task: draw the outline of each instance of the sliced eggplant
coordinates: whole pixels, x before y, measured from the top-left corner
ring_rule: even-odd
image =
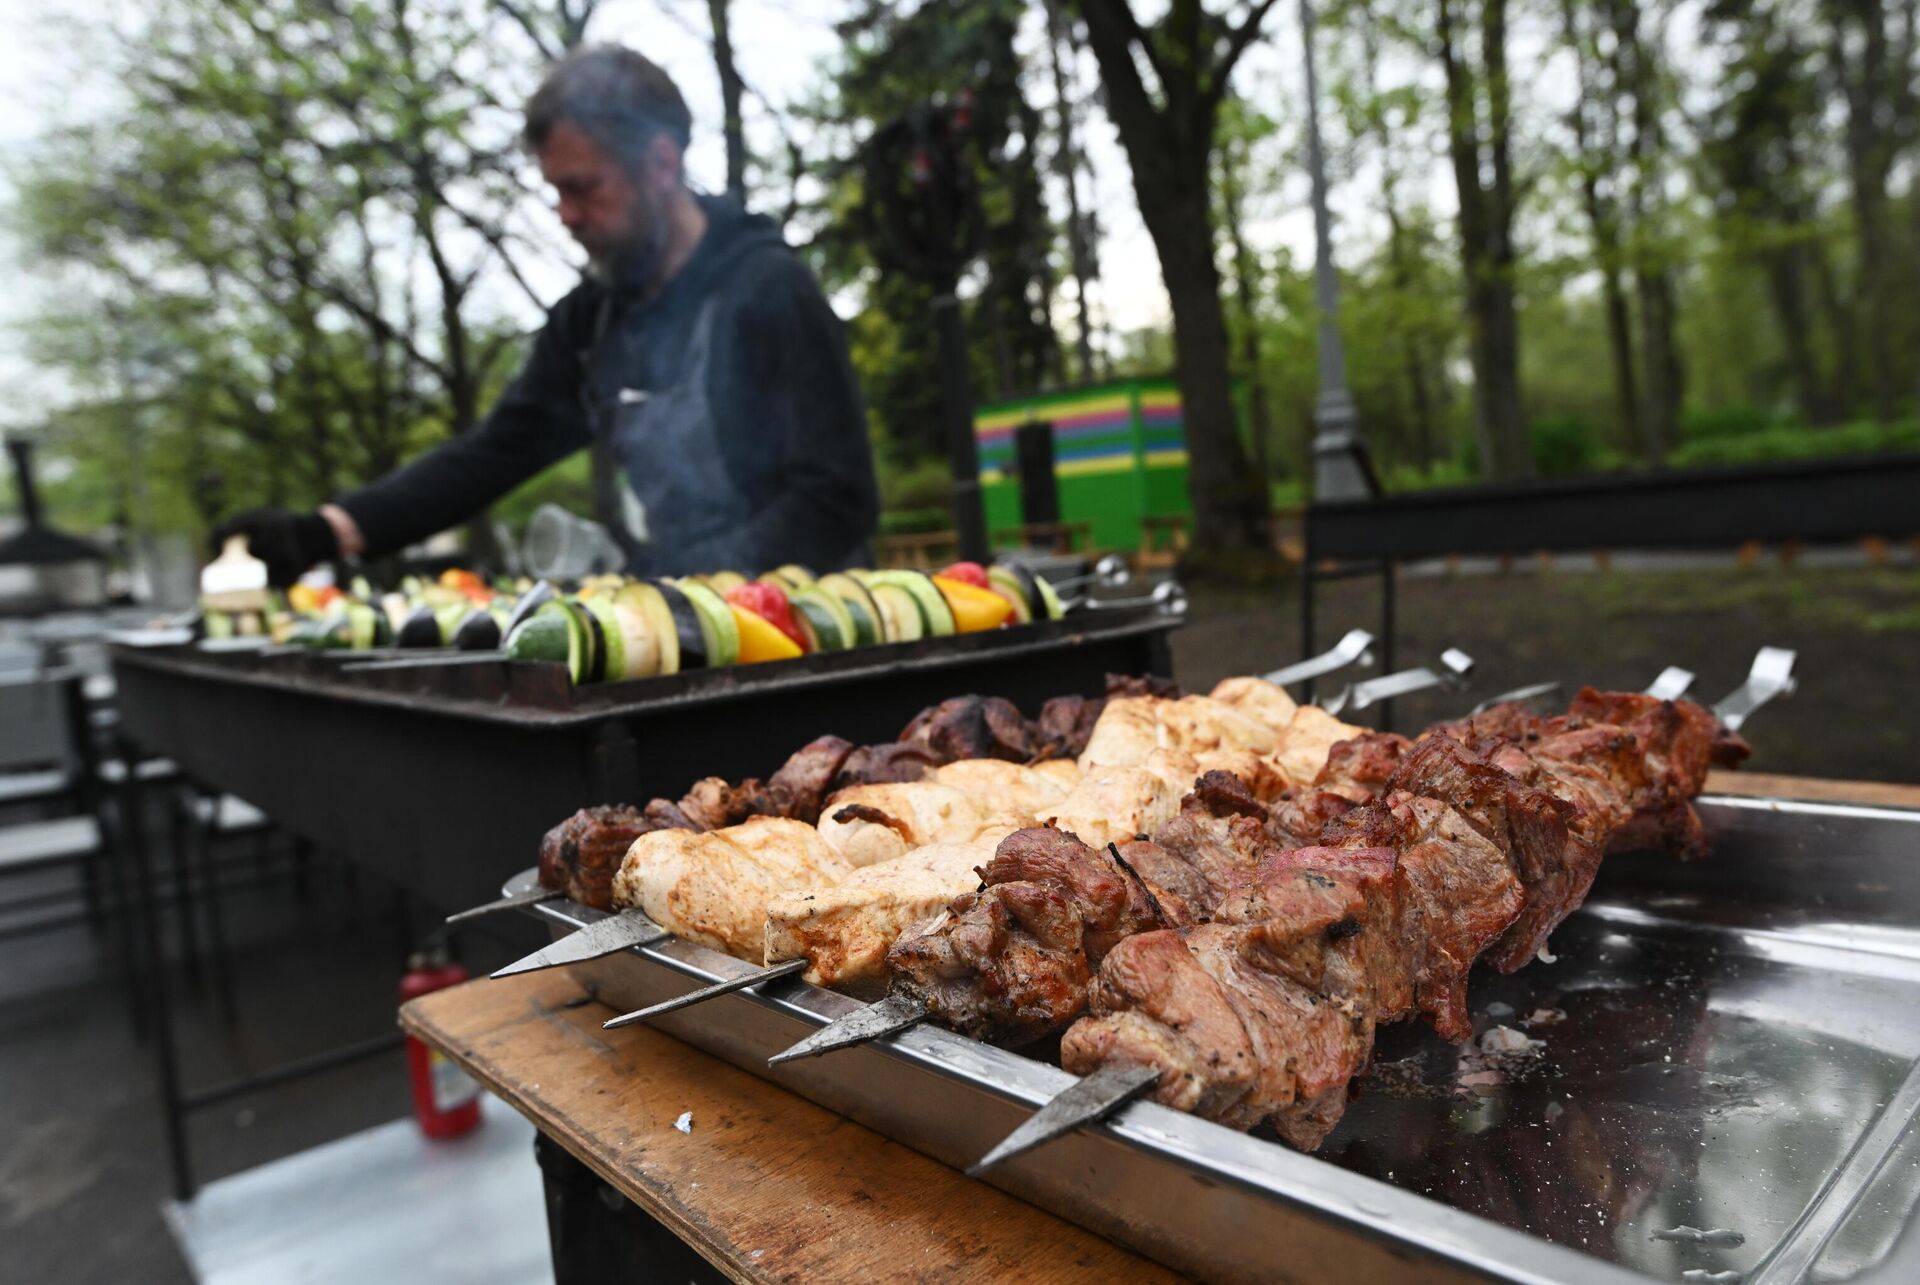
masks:
[[[671,581],[662,579],[649,582],[659,593],[671,616],[677,643],[678,670],[682,672],[709,667],[710,646],[708,636],[710,628],[687,594]]]
[[[696,578],[684,578],[676,585],[698,613],[706,631],[707,667],[715,668],[737,664],[740,648],[738,624],[730,608],[723,598],[704,582]]]
[[[468,651],[493,650],[501,645],[502,633],[499,620],[488,610],[476,608],[468,613],[453,631],[452,644],[457,650]]]
[[[413,609],[396,631],[396,646],[403,648],[434,648],[442,645],[440,625],[433,608],[423,604]]]

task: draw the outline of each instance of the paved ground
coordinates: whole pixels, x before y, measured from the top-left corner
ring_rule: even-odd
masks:
[[[1920,781],[1920,571],[1902,567],[1533,574],[1406,578],[1401,588],[1402,662],[1429,657],[1454,644],[1480,661],[1475,691],[1402,703],[1401,726],[1460,712],[1481,694],[1541,678],[1640,687],[1668,663],[1695,669],[1703,692],[1715,697],[1737,685],[1756,646],[1768,642],[1800,649],[1800,694],[1758,715],[1749,727],[1756,769],[1887,780]],[[79,930],[0,943],[0,1281],[168,1282],[187,1278],[158,1212],[167,1187],[149,1053],[132,1038],[127,1007],[96,939]],[[205,997],[180,996],[188,1080],[199,1085],[390,1029],[403,935],[389,895],[363,879],[356,910],[343,879],[323,871],[306,903],[284,882],[231,898],[241,1022],[228,1029]],[[197,1116],[191,1127],[199,1173],[209,1180],[406,1114],[406,1082],[396,1054],[239,1100]],[[1298,656],[1297,604],[1291,592],[1207,593],[1196,595],[1193,623],[1175,639],[1178,676],[1198,689],[1229,673],[1265,670]],[[1352,581],[1326,590],[1320,633],[1323,643],[1376,618],[1372,585]],[[477,941],[467,958],[476,971],[518,953],[511,944]]]

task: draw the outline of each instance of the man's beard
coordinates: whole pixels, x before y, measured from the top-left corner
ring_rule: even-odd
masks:
[[[663,212],[650,210],[643,222],[643,229],[624,241],[599,247],[588,246],[590,275],[612,287],[648,293],[657,285],[657,278],[666,254],[667,224]]]

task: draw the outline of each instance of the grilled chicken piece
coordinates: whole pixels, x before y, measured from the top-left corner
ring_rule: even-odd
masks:
[[[1184,788],[1179,770],[1156,770],[1148,766],[1099,766],[1089,769],[1072,791],[1036,819],[1080,837],[1089,846],[1100,847],[1154,831],[1176,814]],[[1185,781],[1192,781],[1190,761]]]
[[[916,848],[938,843],[963,843],[974,839],[990,822],[983,807],[962,791],[929,779],[914,782],[857,786],[835,792],[823,807],[818,830],[823,839],[853,867],[866,867],[895,859]]]
[[[1082,774],[1078,764],[1073,757],[1040,761],[1032,765],[1033,770],[1047,775],[1060,784],[1065,792],[1070,792],[1082,780]]]
[[[1243,676],[1224,679],[1209,693],[1212,699],[1227,705],[1276,733],[1288,725],[1298,706],[1283,688],[1257,677]]]
[[[811,962],[804,979],[819,986],[855,986],[884,980],[886,955],[897,939],[915,925],[940,913],[952,900],[979,886],[979,868],[991,861],[996,845],[1010,831],[993,828],[969,843],[928,845],[885,863],[861,868],[837,884],[776,895],[766,906],[765,960],[768,964],[803,957]]]
[[[829,846],[814,827],[784,818],[755,817],[733,827],[711,832],[664,830],[642,835],[632,843],[613,882],[613,904],[619,908],[637,907],[674,935],[759,963],[763,956],[767,904],[779,892],[834,885],[852,874],[854,868]]]
[[[1367,734],[1367,729],[1343,723],[1313,704],[1299,707],[1280,735],[1278,747],[1270,756],[1275,766],[1290,784],[1306,787],[1316,780],[1327,763],[1332,749],[1338,743]]]
[[[972,759],[953,762],[934,770],[930,775],[935,783],[960,791],[970,799],[989,824],[1015,828],[1032,825],[1041,814],[1065,798],[1077,780],[1077,771],[1071,784],[1055,772],[993,759]]]
[[[1156,749],[1167,749],[1195,755],[1218,750],[1250,750],[1262,755],[1273,752],[1279,745],[1280,730],[1267,726],[1235,706],[1207,697],[1189,696],[1174,700],[1146,697],[1109,698],[1080,758],[1083,771],[1098,766],[1141,766]]]

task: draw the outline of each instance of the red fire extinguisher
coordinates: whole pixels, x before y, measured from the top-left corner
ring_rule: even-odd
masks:
[[[414,1109],[422,1131],[431,1138],[452,1138],[469,1132],[481,1122],[480,1086],[438,1050],[409,1034],[404,1041]],[[450,960],[445,943],[435,941],[408,959],[408,971],[400,981],[399,992],[401,1003],[469,979],[465,967]]]

